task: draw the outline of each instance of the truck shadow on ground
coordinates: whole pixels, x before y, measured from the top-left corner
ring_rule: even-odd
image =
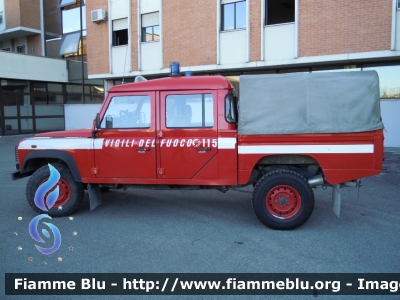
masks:
[[[221,222],[236,227],[236,226],[257,227],[263,229],[269,229],[262,224],[258,220],[254,213],[251,203],[252,195],[252,188],[247,188],[234,190],[223,193],[216,191],[168,191],[132,189],[129,188],[125,190],[111,190],[102,194],[102,204],[93,211],[90,211],[88,194],[86,192],[83,204],[75,214],[83,214],[87,217],[106,218],[110,221],[120,219],[139,219],[143,220],[147,219],[168,222],[174,220],[183,224],[190,223],[194,221],[200,224],[211,223],[217,224]],[[321,222],[330,227],[339,225],[341,220],[336,218],[330,208],[330,191],[325,191],[316,195],[314,212],[306,223],[296,230],[311,228]]]

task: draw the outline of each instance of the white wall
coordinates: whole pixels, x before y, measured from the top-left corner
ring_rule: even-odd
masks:
[[[384,144],[385,147],[400,147],[400,119],[399,115],[400,111],[400,100],[381,100],[381,111],[382,119],[385,129],[384,133],[385,137]]]
[[[247,42],[248,44],[247,35],[247,30],[236,30],[234,31],[230,31],[220,32],[220,64],[228,64],[247,63]]]
[[[155,70],[159,71],[162,67],[161,62],[161,43],[159,42],[148,42],[146,43],[141,43],[141,69],[145,71],[151,70]]]
[[[8,52],[0,51],[0,78],[7,78],[27,80],[58,82],[68,82],[67,62],[65,60],[48,58],[36,56],[24,55]]]
[[[65,130],[75,129],[86,128],[91,128],[96,115],[100,111],[101,103],[97,104],[65,104],[64,108],[65,112]]]
[[[264,59],[267,61],[293,59],[295,58],[295,23],[291,24],[284,24],[268,26],[264,27]]]
[[[156,12],[159,12],[159,23],[161,32],[160,41],[154,42],[139,42],[138,46],[140,50],[139,58],[140,60],[140,70],[145,71],[150,71],[159,72],[162,67],[162,19],[162,9],[161,0],[140,0],[139,5],[139,11],[140,25],[141,23],[141,15],[144,14]],[[141,28],[139,28],[139,33],[141,36]],[[134,43],[134,41],[131,42]]]
[[[113,22],[111,21],[127,18],[128,30],[128,45],[120,46],[114,46],[110,45],[110,53],[111,73],[122,77],[124,72],[126,73],[131,71],[131,64],[130,43],[132,43],[131,39],[130,20],[130,11],[129,0],[110,0],[110,4],[109,11],[110,9],[109,17],[110,21],[108,22],[109,26],[110,34],[110,41],[112,40]]]
[[[127,18],[129,14],[129,1],[127,0],[110,0],[110,8],[111,12],[110,17],[109,15],[110,20],[114,20],[123,18]]]
[[[130,70],[131,60],[131,56],[129,52],[128,45],[123,45],[125,46],[116,46],[111,48],[112,64],[112,73],[115,74],[120,74],[121,77],[125,71],[125,76]]]
[[[145,14],[147,13],[156,12],[161,10],[161,0],[140,0],[140,14]]]

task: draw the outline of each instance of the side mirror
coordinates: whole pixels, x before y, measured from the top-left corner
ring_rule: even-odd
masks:
[[[100,117],[99,113],[97,113],[95,118],[93,122],[92,137],[93,139],[96,138],[98,129],[100,128]]]
[[[113,128],[113,120],[112,116],[108,115],[106,117],[106,128]]]
[[[100,128],[101,125],[100,120],[100,116],[98,112],[96,115],[96,125],[95,123],[96,129]]]
[[[237,105],[236,96],[235,98],[232,94],[228,94],[225,98],[225,118],[228,123],[233,123],[231,124],[237,123],[238,120],[237,119],[238,115],[237,110]]]
[[[231,114],[232,118],[235,122],[235,124],[238,120],[237,115],[237,104],[235,100],[235,99],[231,102],[233,102],[230,108],[231,108]]]

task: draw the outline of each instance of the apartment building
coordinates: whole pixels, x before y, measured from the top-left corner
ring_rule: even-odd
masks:
[[[102,102],[104,95],[103,80],[91,80],[87,79],[86,46],[86,6],[84,0],[0,0],[0,135],[4,135],[39,132],[54,130],[62,130],[68,127],[69,115],[75,115],[77,111],[81,113],[90,108],[96,107]]]
[[[259,74],[297,72],[322,72],[376,70],[380,76],[382,114],[386,130],[385,146],[400,146],[400,40],[400,0],[392,0],[247,0],[93,0],[86,3],[88,77],[92,79],[104,79],[105,87],[132,81],[138,75],[153,78],[168,76],[170,62],[180,61],[182,72],[192,71],[194,75],[220,74],[228,77],[237,88],[241,74]]]

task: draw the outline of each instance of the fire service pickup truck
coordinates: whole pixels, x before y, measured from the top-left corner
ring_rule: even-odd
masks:
[[[276,229],[293,229],[302,225],[309,219],[314,207],[313,187],[333,187],[332,203],[335,212],[339,217],[341,196],[340,188],[344,186],[357,187],[360,179],[381,173],[383,158],[383,128],[380,112],[378,75],[375,71],[328,73],[253,75],[240,76],[238,92],[223,76],[181,76],[178,68],[171,68],[171,77],[152,80],[141,79],[137,82],[110,87],[91,129],[43,133],[20,141],[16,149],[16,171],[12,175],[13,180],[32,175],[26,187],[27,201],[35,211],[56,217],[70,215],[79,208],[84,196],[84,189],[88,190],[91,211],[101,203],[101,190],[130,186],[145,189],[215,189],[223,192],[250,185],[254,187],[252,206],[257,217],[266,226]],[[60,173],[58,198],[47,212],[35,206],[34,198],[38,187],[49,179],[51,165]]]

